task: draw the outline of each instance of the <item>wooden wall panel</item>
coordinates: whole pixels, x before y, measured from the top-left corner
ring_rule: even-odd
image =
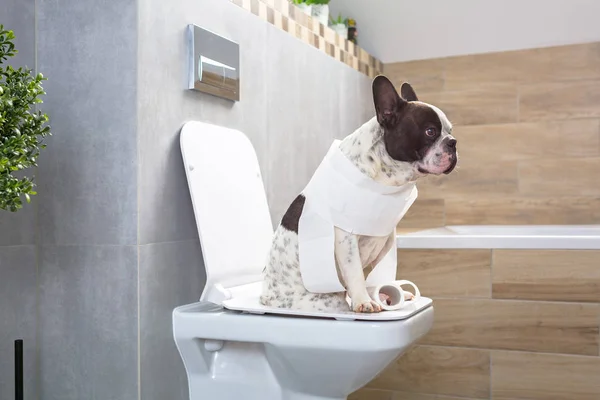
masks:
[[[429,250],[416,250],[398,249],[398,263],[397,278],[409,280],[417,284],[423,296],[435,298],[440,297],[478,297],[487,298],[491,297],[491,250],[437,250],[433,252]]]
[[[519,162],[519,191],[525,195],[545,197],[578,196],[600,197],[600,158],[566,158],[562,159],[548,159]]]
[[[460,143],[459,155],[461,159],[474,163],[485,164],[494,161],[514,161],[538,159],[600,156],[600,121],[596,119],[576,119],[560,121],[510,124],[479,125],[471,126],[458,126],[455,131]]]
[[[599,352],[598,340],[599,336],[600,304],[580,304],[525,301],[507,301],[476,299],[436,299],[434,304],[435,310],[435,323],[429,334],[424,338],[423,343],[429,345],[460,346],[493,349],[518,350],[570,354],[593,355],[597,356]]]
[[[539,400],[595,400],[600,399],[600,357],[587,357],[543,354],[495,351],[492,354],[492,395],[494,400],[512,400],[516,399]]]
[[[456,348],[450,347],[415,346],[367,386],[367,387],[403,392],[433,394],[477,398],[489,398],[490,390],[490,362],[489,351],[485,350]]]
[[[600,224],[600,42],[556,47],[466,56],[387,65],[383,68],[397,86],[406,80],[412,83],[420,99],[438,105],[452,120],[459,151],[459,166],[450,176],[424,178],[419,183],[419,201],[426,201],[398,226],[403,230],[427,228],[443,218],[444,225]],[[399,277],[411,279],[429,296],[433,297],[436,316],[432,332],[421,340],[420,356],[401,360],[374,383],[394,400],[456,400],[455,398],[518,400],[600,400],[600,251],[528,251],[494,250],[491,262],[486,260],[485,252],[434,250],[402,250],[399,254]],[[492,362],[489,372],[483,365],[491,352]],[[410,370],[408,365],[417,363],[422,370]],[[464,366],[470,358],[479,367]],[[487,391],[490,378],[493,389]]]
[[[347,400],[393,400],[394,392],[385,390],[363,388],[363,389],[357,391],[349,396]]]
[[[420,100],[433,104],[441,108],[451,121],[457,125],[473,125],[516,122],[518,113],[517,89],[514,86],[497,85],[487,88],[487,90],[475,89],[464,91],[445,91],[433,93],[429,92],[421,94],[417,86],[414,87]]]
[[[600,197],[496,197],[494,198],[477,198],[473,199],[455,198],[445,200],[445,216],[447,225],[515,225],[524,224],[543,225],[588,224],[600,221]]]
[[[600,71],[597,67],[600,63],[600,42],[574,45],[505,52],[453,57],[445,59],[445,80],[444,89],[449,90],[463,90],[471,88],[478,88],[484,85],[500,82],[507,83],[524,83],[566,81],[588,79],[600,79]]]
[[[549,82],[522,85],[520,89],[519,110],[519,121],[551,120],[596,117],[600,117],[600,111],[600,79],[591,81]]]
[[[493,281],[493,298],[559,301],[600,302],[600,251],[568,250],[495,250],[493,257],[494,266]]]
[[[483,196],[487,197],[508,196],[517,194],[519,189],[518,172],[518,164],[515,162],[499,162],[484,164],[469,163],[468,161],[462,162],[462,160],[456,170],[451,175],[433,176],[426,177],[418,182],[419,198],[442,198],[447,199],[458,198],[462,199]]]
[[[400,87],[402,83],[409,82],[413,87],[418,88],[417,96],[422,92],[437,92],[442,90],[444,85],[444,68],[443,63],[439,60],[427,60],[425,61],[414,61],[396,64],[388,64],[384,65],[384,74],[389,77],[396,86]]]
[[[403,218],[398,225],[399,230],[405,227],[425,229],[438,227],[445,225],[444,203],[444,199],[424,198],[420,195]]]
[[[400,392],[394,392],[391,400],[486,400],[488,399],[478,399],[462,397],[449,396],[428,394],[423,394]]]
[[[445,200],[445,223],[492,224],[565,224],[600,223],[598,203],[600,188],[595,177],[600,175],[600,83],[600,42],[566,46],[446,58],[385,65],[384,70],[398,86],[404,81],[411,81],[421,99],[440,106],[455,124],[454,135],[458,138],[459,158],[458,168],[449,176],[429,177],[419,182],[420,198]],[[402,228],[419,228],[419,215],[404,222]],[[473,213],[466,212],[472,205]]]

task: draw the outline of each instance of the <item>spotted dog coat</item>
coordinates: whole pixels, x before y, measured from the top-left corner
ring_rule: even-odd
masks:
[[[407,82],[401,86],[401,96],[397,93],[392,83],[384,76],[377,76],[373,82],[373,96],[376,115],[340,143],[340,150],[360,171],[379,183],[392,186],[400,186],[429,174],[449,174],[457,164],[456,140],[452,135],[452,125],[443,112],[435,106],[419,101],[412,87]],[[348,233],[335,227],[335,256],[338,275],[347,292],[321,294],[308,292],[304,287],[299,266],[298,226],[306,198],[301,193],[291,204],[275,232],[267,264],[265,268],[262,292],[260,300],[262,304],[273,307],[331,312],[352,310],[356,312],[380,312],[380,306],[371,300],[367,292],[363,269],[377,264],[395,243],[395,234],[388,237],[373,237]],[[346,293],[351,298],[351,307],[346,300]]]

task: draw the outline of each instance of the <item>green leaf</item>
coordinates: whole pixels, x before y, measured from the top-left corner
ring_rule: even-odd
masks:
[[[48,123],[48,116],[37,109],[42,102],[41,96],[46,95],[41,83],[47,79],[40,73],[35,74],[29,67],[7,65],[4,63],[18,52],[13,43],[15,37],[13,32],[5,29],[0,23],[0,210],[15,212],[22,208],[22,197],[30,204],[31,196],[38,194],[33,190],[35,177],[28,173],[28,177],[19,178],[14,175],[18,171],[19,175],[31,168],[37,167],[36,163],[40,150],[47,146],[41,140],[46,136],[52,136]]]

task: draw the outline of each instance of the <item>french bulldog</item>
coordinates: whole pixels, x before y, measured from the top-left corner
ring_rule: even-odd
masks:
[[[372,81],[372,92],[376,115],[340,142],[340,150],[360,171],[375,181],[385,185],[400,186],[428,175],[451,174],[458,162],[457,141],[452,134],[452,124],[443,112],[436,106],[419,101],[415,92],[409,83],[403,83],[399,95],[390,80],[380,74]],[[304,288],[299,262],[298,228],[306,198],[302,193],[292,202],[275,232],[267,263],[263,273],[264,277],[260,301],[264,306],[324,312],[344,312],[351,311],[363,313],[380,312],[381,308],[368,294],[363,269],[377,264],[395,245],[395,234],[385,237],[375,237],[353,234],[335,227],[335,257],[338,276],[346,292],[330,293],[313,293]],[[350,305],[345,299],[350,297]]]

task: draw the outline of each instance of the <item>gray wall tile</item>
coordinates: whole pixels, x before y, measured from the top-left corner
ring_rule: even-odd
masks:
[[[32,400],[37,398],[36,337],[36,307],[37,285],[36,246],[16,246],[14,247],[0,247],[0,392],[0,399],[7,399],[14,398],[14,371],[13,354],[14,340],[21,338],[24,342],[24,389],[25,399]]]
[[[40,158],[39,185],[41,241],[46,244],[137,244],[137,192],[136,188],[137,168],[136,118],[137,50],[136,2],[125,2],[114,0],[100,2],[92,1],[38,0],[38,68],[49,78],[45,85],[47,93],[43,109],[50,115],[53,134]]]
[[[329,56],[282,32],[273,26],[269,26],[268,33],[267,78],[268,96],[267,107],[269,116],[267,120],[268,130],[268,169],[266,173],[269,178],[267,191],[273,222],[276,227],[291,202],[305,186],[326,153],[334,138],[342,138],[351,133],[370,118],[365,108],[364,97],[371,99],[370,79],[345,65],[332,60]]]
[[[10,59],[10,64],[14,66],[26,66],[31,69],[35,69],[35,0],[2,0],[0,3],[0,24],[4,24],[4,29],[13,30],[15,35],[15,46],[18,51],[17,55]]]
[[[172,311],[177,306],[198,301],[205,283],[205,274],[201,256],[200,245],[198,241],[156,244],[140,246],[140,284],[140,326],[141,396],[142,400],[188,400],[188,390],[187,381],[184,367],[173,339],[172,322]]]
[[[40,391],[42,399],[78,400],[87,399],[136,399],[138,394],[137,375],[138,360],[137,301],[137,246],[47,246],[41,248],[40,265],[40,365],[41,375]]]
[[[196,239],[197,234],[178,142],[180,128],[185,121],[195,119],[240,129],[250,137],[256,149],[263,173],[275,226],[291,201],[305,185],[334,137],[343,137],[361,124],[365,111],[360,96],[370,95],[369,79],[321,52],[228,2],[213,0],[201,3],[185,0],[174,6],[168,3],[153,1],[144,2],[140,7],[139,111],[140,153],[140,244]],[[185,64],[181,62],[185,55],[184,27],[189,23],[194,23],[240,43],[242,76],[241,101],[236,103],[184,89]],[[347,112],[350,118],[360,122],[340,123],[340,110]],[[346,91],[340,90],[343,80],[347,80]],[[342,129],[351,125],[352,130]]]
[[[339,75],[339,83],[340,93],[342,100],[339,105],[339,120],[342,136],[346,136],[354,131],[374,116],[374,109],[372,97],[371,80],[362,74],[348,67],[344,67]]]
[[[28,245],[36,243],[36,237],[37,225],[36,216],[38,204],[37,197],[33,196],[30,204],[24,203],[23,208],[17,212],[12,212],[4,210],[0,210],[0,246]]]
[[[306,45],[290,35],[272,26],[268,26],[268,52],[266,66],[268,79],[266,83],[269,88],[267,107],[269,116],[267,122],[268,135],[267,154],[268,165],[265,173],[269,177],[267,193],[273,224],[276,226],[289,204],[298,194],[309,180],[306,174],[308,162],[307,156],[311,150],[307,146],[307,138],[311,130],[309,125],[315,116],[314,108],[319,102],[318,97],[304,88],[318,80],[318,76],[312,76],[315,71],[315,60],[306,58]],[[319,54],[311,52],[318,61]]]
[[[229,2],[216,0],[205,1],[183,0],[175,4],[156,0],[140,2],[139,82],[139,100],[138,129],[140,141],[140,244],[197,239],[197,233],[179,145],[179,135],[181,127],[187,120],[198,120],[242,130],[260,151],[259,158],[262,168],[266,166],[266,90],[265,80],[266,24],[246,11]],[[190,23],[200,25],[240,44],[241,66],[241,101],[236,103],[216,97],[185,89],[186,65],[183,61],[186,55],[185,28]],[[223,159],[227,158],[227,149],[214,149],[223,153]]]

